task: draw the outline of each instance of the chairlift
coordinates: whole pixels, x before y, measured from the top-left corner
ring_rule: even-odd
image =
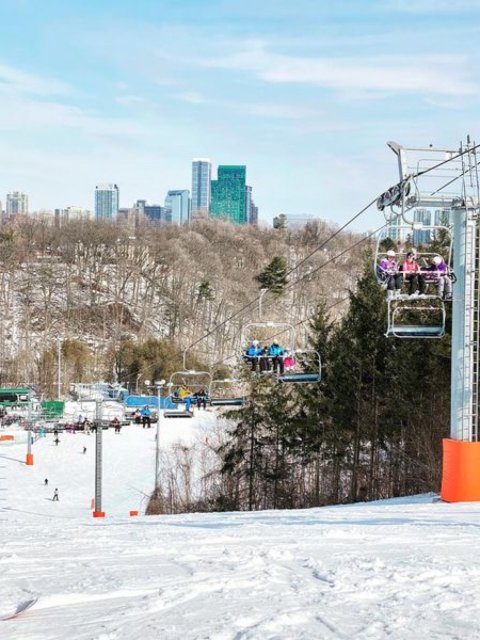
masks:
[[[312,349],[295,349],[290,356],[292,361],[292,368],[287,367],[287,361],[288,355],[284,360],[284,365],[285,369],[284,373],[278,376],[279,383],[318,383],[321,379],[321,361],[320,354],[316,351]]]
[[[192,418],[193,416],[193,411],[190,411],[178,409],[166,409],[163,413],[164,418],[170,419],[175,418]]]
[[[416,297],[408,296],[401,296],[400,298],[388,300],[387,309],[387,324],[386,337],[409,338],[441,338],[445,333],[446,312],[444,303],[438,296],[425,295]]]
[[[175,372],[171,375],[168,385],[170,389],[169,394],[169,399],[175,404],[183,403],[186,397],[191,397],[193,403],[193,395],[197,392],[203,390],[207,391],[210,387],[212,379],[211,373],[207,371],[185,370],[187,369]],[[191,393],[181,397],[175,394],[175,390],[182,385]]]
[[[387,257],[387,250],[380,245],[388,238],[397,244],[401,244],[408,240],[408,246],[395,250],[397,262],[401,265],[407,254],[411,251],[415,253],[417,262],[420,268],[418,274],[423,275],[427,286],[434,282],[427,277],[432,274],[429,269],[432,258],[440,254],[428,247],[439,234],[444,231],[449,241],[442,256],[450,276],[454,282],[455,277],[452,270],[452,236],[449,227],[444,225],[425,225],[420,222],[408,225],[401,225],[393,224],[382,229],[377,235],[377,239],[373,265],[374,272],[378,282],[386,288],[388,276],[380,267],[380,262]]]
[[[243,380],[234,378],[227,378],[225,379],[212,379],[209,391],[209,402],[212,407],[219,406],[233,407],[244,406],[246,393],[245,392],[245,383]]]
[[[290,353],[294,353],[295,341],[295,330],[293,325],[287,322],[271,321],[257,321],[248,323],[242,328],[241,337],[241,357],[243,360],[248,357],[245,350],[250,343],[254,340],[258,340],[260,345],[265,345],[270,346],[273,341],[277,341],[283,345]],[[271,370],[264,366],[268,359],[267,354],[261,354],[252,361],[252,370],[255,370],[258,363],[259,372],[268,373],[275,373]]]

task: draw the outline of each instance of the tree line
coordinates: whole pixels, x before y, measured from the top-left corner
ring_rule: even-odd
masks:
[[[349,295],[349,309],[339,321],[332,322],[325,299],[318,302],[309,327],[310,348],[321,353],[323,364],[322,380],[317,384],[277,384],[271,377],[251,376],[249,398],[245,406],[226,415],[228,423],[220,439],[210,446],[210,455],[215,458],[203,475],[209,481],[196,499],[186,500],[178,486],[173,501],[169,481],[165,477],[162,510],[248,510],[286,508],[301,508],[416,494],[440,489],[441,443],[449,431],[450,373],[449,337],[439,340],[404,340],[385,337],[386,317],[385,291],[378,285],[371,267],[371,255],[368,255],[356,287]],[[172,467],[166,467],[165,473],[172,473]]]

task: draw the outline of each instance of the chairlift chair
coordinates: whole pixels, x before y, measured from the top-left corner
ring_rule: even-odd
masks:
[[[445,333],[446,312],[444,302],[436,296],[427,295],[414,298],[405,296],[399,299],[388,300],[387,311],[387,323],[386,337],[409,338],[441,338]]]
[[[320,354],[316,351],[312,349],[297,349],[292,352],[295,363],[291,371],[288,371],[283,374],[278,376],[279,383],[318,383],[321,379],[321,361]]]
[[[239,379],[233,378],[228,378],[224,379],[212,379],[209,391],[209,402],[212,407],[219,406],[233,407],[244,406],[245,402],[245,382]]]
[[[179,409],[166,409],[163,413],[164,418],[170,419],[175,418],[191,418],[193,417],[193,413],[194,412],[185,410]]]
[[[169,398],[174,404],[180,404],[184,402],[184,398],[180,398],[174,394],[174,389],[179,386],[183,385],[192,392],[191,398],[196,391],[207,390],[210,388],[212,377],[211,373],[207,371],[187,370],[182,370],[173,373],[170,378],[168,385],[170,389]]]
[[[258,321],[248,323],[242,328],[241,337],[241,359],[245,357],[244,349],[255,339],[259,340],[263,344],[268,343],[270,344],[279,337],[279,341],[293,354],[295,345],[295,330],[293,325],[287,322],[271,321]],[[259,356],[259,362],[264,356]]]
[[[387,251],[382,249],[381,244],[388,238],[393,231],[397,238],[410,238],[412,242],[410,247],[395,252],[400,263],[406,256],[407,252],[411,251],[415,251],[420,269],[419,273],[425,275],[428,271],[430,259],[439,254],[431,250],[420,250],[415,244],[422,246],[428,246],[440,232],[446,232],[449,241],[443,256],[444,260],[450,273],[452,270],[452,235],[449,227],[444,225],[425,225],[421,223],[404,224],[398,225],[394,223],[382,229],[377,235],[377,239],[373,264],[374,272],[379,284],[386,284],[379,267],[380,261],[387,256]],[[396,241],[396,237],[391,240]],[[425,236],[429,236],[428,240]]]

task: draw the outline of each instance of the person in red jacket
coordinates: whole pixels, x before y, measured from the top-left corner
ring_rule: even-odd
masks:
[[[412,251],[408,251],[400,268],[403,274],[404,281],[408,283],[408,295],[415,295],[415,293],[424,294],[425,290],[425,279],[421,272],[420,267],[416,259],[416,255]]]

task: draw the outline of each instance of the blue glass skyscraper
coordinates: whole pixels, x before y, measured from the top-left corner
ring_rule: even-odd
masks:
[[[209,159],[204,159],[199,158],[193,159],[192,166],[192,189],[191,216],[192,220],[199,219],[205,219],[209,217],[210,211],[211,163]]]

